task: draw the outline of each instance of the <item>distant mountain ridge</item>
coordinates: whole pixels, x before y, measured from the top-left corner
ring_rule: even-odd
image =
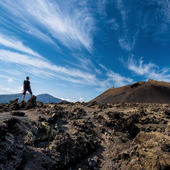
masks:
[[[170,103],[170,83],[162,81],[158,81],[150,79],[146,82],[144,82],[140,81],[133,84],[128,85],[116,88],[112,87],[101,94],[92,100],[90,101],[95,101],[100,103],[103,102],[113,103],[120,102],[124,102],[131,103],[129,102],[140,103]]]
[[[46,94],[39,94],[41,95],[37,95],[37,101],[45,103],[57,103],[62,101],[64,101],[58,98],[53,97],[52,95]]]
[[[58,98],[53,97],[52,95],[46,94],[42,94],[35,96],[37,97],[37,101],[45,103],[57,103],[62,101],[64,101]],[[19,99],[19,103],[21,101],[23,96],[22,93],[18,93],[20,94],[14,94],[0,95],[0,103],[9,103],[10,100],[13,100],[17,98]],[[30,99],[30,94],[26,94],[25,98],[25,102],[26,101]]]

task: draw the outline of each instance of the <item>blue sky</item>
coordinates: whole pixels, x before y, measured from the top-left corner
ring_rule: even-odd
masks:
[[[147,81],[147,79],[152,79],[170,82],[169,56],[170,52],[170,35],[169,31],[170,25],[170,2],[166,0],[92,0],[31,0],[27,1],[23,0],[0,0],[0,94],[5,94],[18,93],[22,92],[22,83],[26,76],[30,77],[32,89],[35,95],[44,93],[48,93],[54,96],[72,101],[89,101],[104,91],[113,86],[118,87],[140,81]]]

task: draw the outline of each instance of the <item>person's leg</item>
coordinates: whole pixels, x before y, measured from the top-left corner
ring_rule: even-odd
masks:
[[[30,88],[28,91],[30,93],[30,97],[32,97],[32,92]]]
[[[23,95],[23,100],[21,101],[24,101],[26,92],[26,90],[24,90]]]

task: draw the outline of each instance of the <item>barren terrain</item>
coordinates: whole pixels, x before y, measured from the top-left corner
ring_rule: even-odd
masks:
[[[130,102],[139,103],[170,103],[170,83],[162,81],[158,81],[149,79],[147,82],[144,82],[140,81],[133,84],[128,85],[116,88],[112,87],[101,94],[92,100],[90,101],[96,101],[100,103],[102,102],[115,103],[119,102],[123,102],[132,103]]]
[[[90,102],[88,103],[65,103],[51,104],[35,103],[35,100],[29,101],[25,104],[23,103],[17,104],[17,100],[7,104],[0,104],[0,169],[5,170],[54,170],[58,169],[71,170],[87,170],[91,169],[114,170],[170,170],[170,164],[170,104],[149,104],[127,103],[119,103],[115,104]]]

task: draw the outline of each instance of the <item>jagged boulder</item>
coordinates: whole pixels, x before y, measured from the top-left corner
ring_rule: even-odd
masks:
[[[25,101],[21,101],[19,104],[19,108],[22,109],[24,109],[26,105],[26,102]]]
[[[24,154],[24,150],[22,145],[17,142],[12,134],[8,134],[8,136],[7,134],[5,138],[0,144],[0,163],[1,161],[0,165],[0,169],[3,170],[11,170],[18,169],[21,164],[23,160]]]
[[[25,106],[26,109],[31,109],[37,106],[36,100],[36,96],[32,96],[27,102]]]
[[[14,111],[10,113],[10,115],[15,116],[24,116],[26,114],[24,112],[20,112],[16,111],[14,113]]]
[[[18,99],[19,101],[18,97],[17,99],[10,101],[10,110],[18,110],[19,108]]]
[[[1,120],[0,123],[0,140],[3,140],[5,135],[7,132],[7,127]]]

